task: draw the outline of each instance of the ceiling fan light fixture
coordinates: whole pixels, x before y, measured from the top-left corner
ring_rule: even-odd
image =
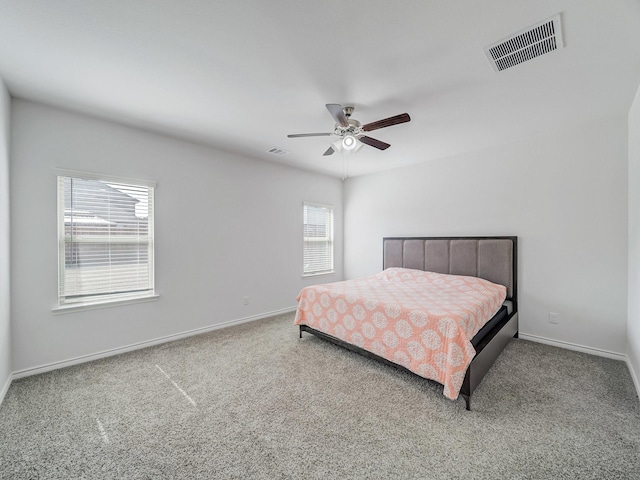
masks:
[[[350,151],[356,149],[357,145],[357,139],[352,135],[347,135],[343,137],[342,141],[342,145],[345,150]]]
[[[345,154],[350,154],[355,153],[361,149],[365,145],[358,138],[352,135],[345,135],[347,136],[338,139],[331,144],[334,151],[339,152]]]

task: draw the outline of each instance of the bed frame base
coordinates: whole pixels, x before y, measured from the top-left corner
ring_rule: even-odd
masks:
[[[494,327],[476,348],[476,354],[468,368],[461,389],[460,394],[465,399],[466,405],[466,409],[470,410],[471,395],[511,339],[518,337],[518,314],[516,311]]]
[[[514,312],[493,328],[476,348],[476,355],[469,366],[466,373],[460,392],[466,403],[466,410],[470,410],[471,395],[489,369],[512,338],[518,338],[518,313]],[[302,339],[302,332],[305,331],[325,340],[359,354],[419,377],[423,378],[404,367],[354,345],[305,325],[301,324],[299,328],[299,335]]]

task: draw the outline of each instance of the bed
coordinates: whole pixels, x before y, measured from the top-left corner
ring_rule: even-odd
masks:
[[[300,333],[307,332],[358,353],[443,385],[443,394],[454,401],[461,395],[470,411],[472,393],[511,339],[518,336],[517,281],[517,236],[498,236],[494,237],[391,237],[383,239],[383,270],[376,275],[342,282],[314,285],[303,288],[298,297],[298,306],[294,323],[299,325]]]

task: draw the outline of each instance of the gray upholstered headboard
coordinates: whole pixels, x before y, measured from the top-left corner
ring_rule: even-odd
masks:
[[[402,267],[455,275],[476,276],[507,287],[507,298],[515,301],[517,293],[516,285],[517,281],[517,236],[503,237],[395,237],[383,239],[383,269],[394,267]]]

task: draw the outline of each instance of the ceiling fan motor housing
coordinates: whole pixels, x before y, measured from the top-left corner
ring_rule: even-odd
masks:
[[[340,136],[351,135],[355,136],[362,135],[363,131],[361,128],[361,123],[357,120],[348,118],[349,127],[344,127],[338,124],[335,125],[334,134]],[[352,106],[350,110],[353,110]]]

